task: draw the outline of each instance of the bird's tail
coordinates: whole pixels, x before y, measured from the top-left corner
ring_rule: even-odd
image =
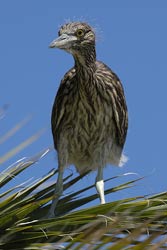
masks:
[[[119,162],[119,167],[121,167],[128,161],[128,157],[126,155],[122,154]]]

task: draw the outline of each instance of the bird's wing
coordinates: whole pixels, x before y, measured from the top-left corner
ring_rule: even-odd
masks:
[[[71,82],[73,77],[75,76],[75,69],[73,68],[67,72],[62,80],[60,85],[56,96],[54,102],[52,109],[51,122],[52,132],[54,140],[55,147],[57,150],[57,144],[58,140],[59,130],[63,121],[64,117],[65,117],[64,114],[66,112],[65,108],[66,106],[65,104],[68,100],[68,95],[72,86]]]
[[[127,107],[125,99],[124,91],[121,83],[119,79],[115,73],[108,67],[105,65],[99,62],[99,64],[101,64],[101,72],[103,72],[105,81],[103,81],[104,85],[105,85],[104,90],[106,93],[106,99],[108,99],[108,102],[111,102],[113,109],[113,113],[116,126],[117,130],[117,136],[118,142],[121,147],[123,147],[126,137],[128,126],[128,114]]]
[[[112,95],[112,100],[114,115],[115,120],[118,131],[118,135],[119,143],[122,147],[123,146],[125,141],[128,127],[128,116],[127,107],[125,99],[124,91],[121,83],[118,77],[114,74],[113,75],[114,78],[112,82],[113,87],[111,97]]]

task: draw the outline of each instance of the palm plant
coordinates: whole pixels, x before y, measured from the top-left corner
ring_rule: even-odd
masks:
[[[49,148],[34,156],[18,161],[10,167],[1,172],[0,177],[0,187],[7,187],[0,195],[1,200],[0,207],[0,249],[10,249],[14,250],[25,249],[38,249],[42,250],[49,249],[111,249],[115,250],[122,249],[132,249],[136,250],[141,249],[167,249],[167,240],[166,236],[167,230],[166,223],[167,225],[167,207],[166,203],[167,199],[167,192],[161,193],[148,197],[133,197],[114,201],[103,205],[93,206],[88,205],[89,202],[97,199],[97,195],[94,191],[94,185],[83,188],[72,193],[67,191],[68,195],[62,196],[58,204],[56,217],[53,219],[45,219],[45,215],[48,209],[53,193],[55,184],[49,181],[52,177],[57,174],[57,170],[52,170],[44,176],[32,183],[20,183],[19,185],[8,188],[11,181],[50,152]],[[64,178],[64,190],[68,191],[71,187],[79,181],[84,176],[74,176],[71,174]],[[104,192],[107,194],[131,187],[141,178],[134,179],[111,188]],[[39,137],[39,133],[22,144],[19,149],[20,149]],[[6,154],[6,158],[1,158],[1,164],[3,159],[7,160],[12,154]],[[86,209],[81,206],[87,204]],[[13,154],[19,151],[15,149]],[[121,178],[119,175],[113,178]],[[84,195],[87,194],[89,189],[89,195]]]

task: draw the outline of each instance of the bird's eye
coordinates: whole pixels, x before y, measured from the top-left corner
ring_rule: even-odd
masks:
[[[78,29],[76,32],[76,36],[78,37],[82,37],[84,35],[84,31],[82,29]]]

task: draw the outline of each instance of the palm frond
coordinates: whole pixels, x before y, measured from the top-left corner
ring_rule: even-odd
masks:
[[[85,175],[79,176],[71,174],[64,178],[64,189],[67,195],[61,197],[57,206],[57,211],[55,219],[44,219],[50,205],[54,191],[55,183],[52,178],[56,179],[57,170],[53,169],[45,175],[34,181],[26,181],[15,186],[8,188],[8,186],[13,179],[44,157],[52,150],[48,148],[34,156],[29,158],[24,158],[16,162],[0,173],[0,187],[5,189],[0,195],[1,200],[0,207],[0,249],[10,249],[15,250],[32,249],[38,249],[42,250],[49,249],[91,249],[95,250],[102,249],[111,249],[115,250],[122,249],[130,249],[135,250],[144,249],[148,250],[161,249],[167,249],[167,192],[164,192],[150,196],[141,196],[112,201],[106,204],[94,206],[89,206],[89,202],[96,200],[98,198],[93,184],[76,190],[74,185],[82,179]],[[116,178],[122,181],[122,183],[105,191],[105,194],[109,194],[132,187],[143,178],[136,178],[125,182],[121,175],[113,177],[106,180],[111,182],[111,179]],[[71,192],[73,186],[76,192]]]

